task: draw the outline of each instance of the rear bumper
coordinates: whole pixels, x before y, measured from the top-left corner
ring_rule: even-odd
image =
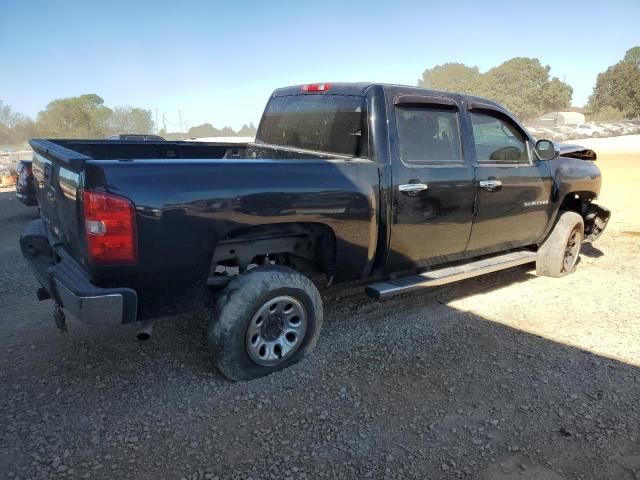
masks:
[[[29,224],[20,239],[22,253],[38,281],[51,297],[79,320],[89,323],[104,323],[117,324],[133,322],[137,320],[137,295],[134,290],[127,288],[101,288],[92,284],[83,268],[62,248],[52,249],[48,239],[47,230],[43,220],[38,220]]]

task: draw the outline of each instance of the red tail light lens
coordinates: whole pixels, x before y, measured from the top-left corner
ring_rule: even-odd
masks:
[[[83,195],[85,228],[88,251],[89,256],[92,262],[100,264],[131,264],[137,262],[137,246],[134,204],[126,198],[103,192],[84,190]]]
[[[301,89],[302,93],[317,93],[324,92],[328,91],[331,87],[331,84],[327,83],[321,83],[319,84],[313,84],[303,85]]]

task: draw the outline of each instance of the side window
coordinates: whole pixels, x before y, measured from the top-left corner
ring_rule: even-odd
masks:
[[[488,113],[470,112],[477,159],[479,162],[502,163],[518,163],[529,162],[529,155],[525,136],[512,123],[502,119],[499,116]]]
[[[399,141],[400,159],[407,164],[458,164],[463,162],[461,147],[458,114],[457,109],[435,106],[420,105],[422,106],[396,106],[396,119]]]

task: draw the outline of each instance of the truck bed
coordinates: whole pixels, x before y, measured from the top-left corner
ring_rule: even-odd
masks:
[[[237,158],[245,155],[247,143],[196,142],[180,141],[142,141],[55,139],[56,140],[34,139],[29,142],[34,150],[46,155],[54,156],[60,162],[75,171],[81,170],[84,163],[89,160],[175,159],[198,159]]]
[[[378,226],[379,172],[375,162],[360,159],[326,158],[246,158],[236,145],[187,142],[135,142],[68,140],[33,140],[34,156],[34,173],[42,216],[48,226],[51,242],[64,250],[85,269],[94,285],[106,288],[116,285],[137,289],[142,283],[157,282],[161,288],[173,284],[186,285],[190,280],[206,278],[217,243],[261,225],[285,225],[311,224],[328,229],[336,236],[336,259],[342,267],[336,276],[361,277],[368,273],[375,256]],[[138,257],[136,265],[94,265],[87,260],[82,199],[82,190],[104,191],[127,198],[135,205]],[[139,288],[147,292],[160,292],[160,288]]]

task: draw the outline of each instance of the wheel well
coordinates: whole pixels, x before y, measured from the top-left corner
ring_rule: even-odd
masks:
[[[585,218],[589,210],[589,208],[593,200],[595,200],[596,196],[595,192],[583,191],[578,192],[573,192],[566,194],[560,206],[560,211],[573,211],[579,214],[584,218]]]
[[[211,286],[225,285],[236,275],[257,266],[274,264],[288,266],[308,276],[324,273],[330,280],[335,272],[336,244],[335,234],[331,228],[325,225],[314,223],[283,223],[250,227],[233,232],[217,243],[213,256],[207,282]]]
[[[587,191],[573,192],[566,195],[563,200],[560,207],[560,212],[565,211],[572,211],[577,213],[584,219],[584,233],[585,241],[594,241],[599,237],[607,223],[610,215],[609,211],[599,206],[593,202],[596,198],[596,193]]]

